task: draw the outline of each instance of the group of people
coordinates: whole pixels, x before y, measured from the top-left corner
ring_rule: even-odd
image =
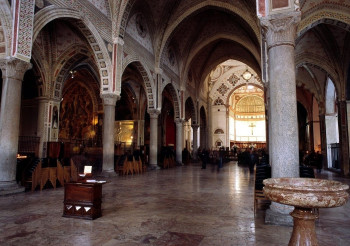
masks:
[[[265,149],[257,149],[251,148],[247,148],[243,151],[238,151],[237,158],[238,156],[238,164],[240,164],[245,165],[249,167],[249,170],[252,174],[254,171],[254,166],[258,164],[264,165],[265,164],[267,165],[269,162],[268,154],[266,153]]]
[[[199,148],[197,152],[198,157],[202,162],[202,169],[206,169],[207,164],[210,163],[216,165],[217,165],[217,170],[219,171],[223,166],[223,164],[225,160],[225,151],[222,147],[218,150],[211,150],[203,148],[204,149]]]
[[[321,172],[323,164],[323,155],[318,151],[316,152],[313,150],[309,152],[305,152],[305,153],[301,151],[300,154],[300,164],[302,164],[307,166],[316,167],[317,171],[317,172]]]

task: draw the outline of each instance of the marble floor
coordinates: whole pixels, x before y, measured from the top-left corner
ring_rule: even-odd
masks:
[[[215,245],[221,246],[232,245],[242,246],[247,245],[271,246],[276,245],[287,245],[292,231],[292,227],[269,225],[264,224],[265,207],[261,206],[255,217],[253,211],[253,178],[246,167],[238,166],[236,162],[231,162],[226,164],[219,173],[209,167],[203,171],[198,163],[165,170],[150,171],[144,174],[124,177],[120,176],[109,178],[103,188],[102,217],[95,220],[86,220],[62,217],[64,191],[63,187],[13,195],[0,197],[0,245],[33,245],[37,246],[44,245],[72,245],[76,246],[93,245],[113,246],[154,245],[204,246]],[[349,245],[350,239],[350,201],[340,208],[320,209],[320,217],[316,222],[316,231],[320,246]],[[350,184],[350,179],[340,178],[335,174],[324,171],[317,177],[338,180]]]

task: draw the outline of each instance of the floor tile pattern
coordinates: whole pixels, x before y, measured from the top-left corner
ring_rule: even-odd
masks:
[[[150,171],[141,175],[120,176],[109,178],[103,188],[102,217],[95,220],[85,220],[62,217],[64,191],[63,187],[0,197],[0,245],[10,246],[14,245],[39,246],[43,245],[78,246],[98,245],[107,246],[162,245],[197,246],[232,246],[274,246],[287,245],[292,231],[292,227],[269,225],[264,224],[265,206],[260,206],[255,217],[253,211],[253,178],[247,167],[238,166],[236,162],[229,162],[218,172],[210,167],[202,170],[199,163],[165,170]],[[350,202],[340,208],[320,209],[320,217],[316,222],[316,231],[320,246],[342,246],[349,245],[350,239]],[[327,171],[323,171],[316,177],[337,180],[349,184],[350,180]]]

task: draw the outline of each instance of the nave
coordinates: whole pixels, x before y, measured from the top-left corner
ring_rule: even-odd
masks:
[[[29,192],[0,197],[0,245],[46,245],[80,245],[128,246],[139,245],[176,245],[201,246],[216,245],[220,246],[233,245],[257,245],[262,246],[287,245],[292,231],[292,227],[269,225],[264,224],[265,206],[259,206],[255,218],[253,210],[253,186],[254,178],[247,167],[240,166],[234,161],[225,164],[219,172],[210,165],[203,171],[199,163],[168,169],[161,169],[149,172],[142,175],[135,175],[111,177],[103,187],[102,208],[102,217],[95,220],[85,220],[62,217],[64,191],[62,187],[54,189],[45,189],[39,192]],[[340,208],[320,209],[320,217],[316,222],[316,231],[320,246],[325,245],[347,245],[350,240],[350,202]],[[350,180],[339,177],[335,174],[323,170],[321,174],[316,173],[316,177],[337,180],[350,185]]]

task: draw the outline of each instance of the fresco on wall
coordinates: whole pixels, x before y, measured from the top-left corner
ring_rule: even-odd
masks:
[[[94,122],[94,117],[93,110],[92,99],[86,88],[82,87],[77,84],[70,89],[64,96],[61,103],[60,124],[59,122],[60,129],[59,134],[59,138],[68,139],[91,139],[95,137]]]

